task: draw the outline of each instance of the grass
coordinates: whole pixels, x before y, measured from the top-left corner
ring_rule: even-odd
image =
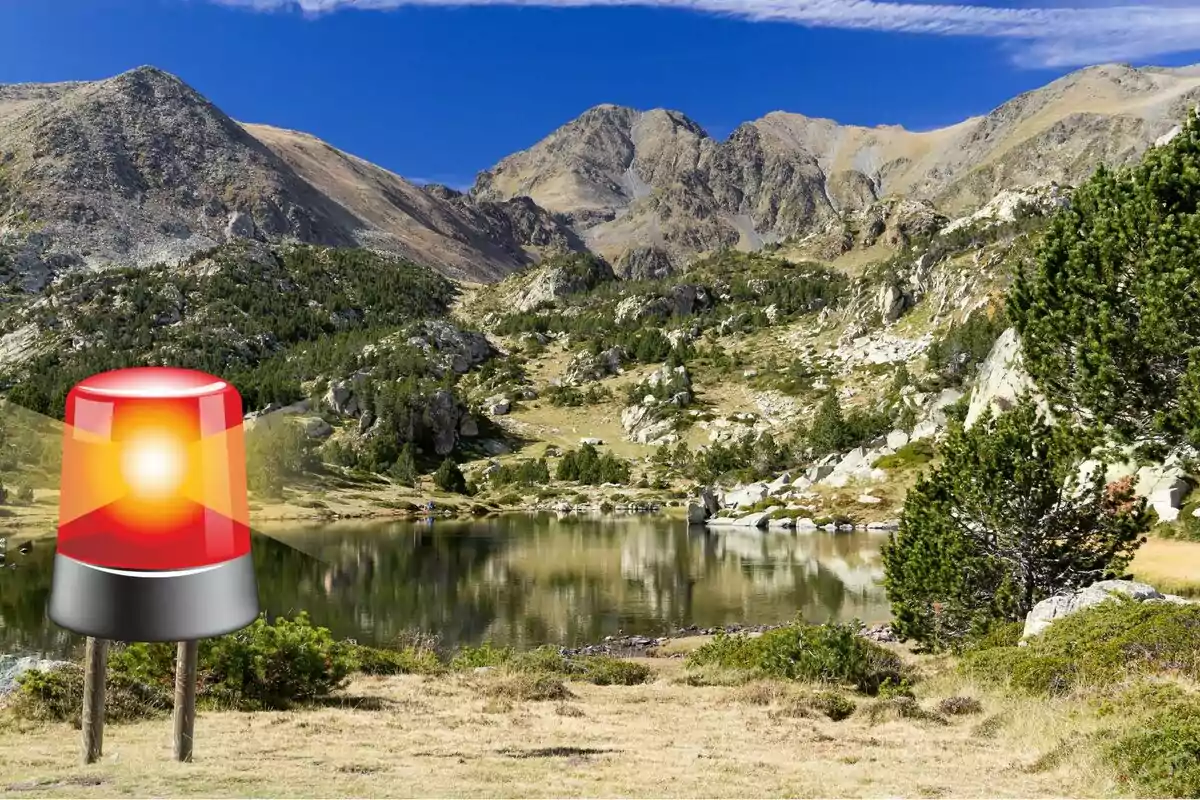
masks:
[[[338,695],[344,702],[299,710],[250,713],[200,712],[193,764],[171,763],[166,718],[110,726],[106,732],[103,761],[89,767],[78,766],[74,733],[67,724],[8,722],[0,726],[0,790],[15,796],[61,797],[156,796],[409,796],[417,786],[422,796],[619,796],[642,797],[735,796],[944,796],[971,797],[1093,796],[1109,793],[1117,778],[1112,767],[1096,772],[1091,761],[1077,752],[1038,772],[1018,769],[1051,751],[1077,722],[1077,705],[1036,703],[1002,693],[970,689],[988,712],[1010,720],[982,738],[972,717],[956,717],[943,726],[900,715],[872,722],[871,712],[844,713],[835,693],[785,680],[728,686],[691,686],[679,679],[688,670],[680,659],[646,660],[654,681],[632,686],[604,686],[501,669],[481,674],[358,676]],[[920,705],[934,708],[938,693],[967,694],[961,678],[953,674],[929,684]]]
[[[1151,537],[1138,550],[1129,569],[1136,579],[1147,583],[1164,593],[1193,597],[1200,597],[1200,542]]]

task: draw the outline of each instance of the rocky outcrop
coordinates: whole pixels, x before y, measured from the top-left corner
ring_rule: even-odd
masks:
[[[602,283],[617,280],[612,267],[604,260],[588,254],[577,254],[551,258],[522,279],[508,296],[513,308],[523,311],[529,311],[553,303],[560,298],[586,291]]]
[[[1074,592],[1054,596],[1039,602],[1027,616],[1022,638],[1027,639],[1043,632],[1057,620],[1078,612],[1121,597],[1143,602],[1156,602],[1187,603],[1192,602],[1180,597],[1162,594],[1149,585],[1125,580],[1104,580]]]
[[[618,276],[623,280],[640,281],[660,280],[675,275],[675,267],[669,254],[660,248],[649,246],[639,246],[628,249],[616,262],[615,269]]]
[[[407,344],[424,352],[436,374],[443,374],[448,371],[463,375],[472,368],[485,362],[495,354],[494,349],[482,333],[461,330],[446,320],[426,320],[408,332]]]
[[[989,408],[995,413],[1000,413],[1011,408],[1023,394],[1036,398],[1036,387],[1024,368],[1019,338],[1015,329],[1009,328],[1001,334],[985,361],[980,366],[964,424],[970,428]]]
[[[618,345],[597,354],[584,351],[575,354],[568,363],[560,379],[561,385],[579,385],[584,383],[600,381],[609,376],[622,374],[622,366],[628,359],[628,354]]]

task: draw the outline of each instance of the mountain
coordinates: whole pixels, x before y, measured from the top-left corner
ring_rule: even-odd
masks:
[[[632,247],[660,247],[678,256],[730,245],[752,250],[766,243],[809,233],[836,218],[891,196],[927,201],[945,213],[960,214],[976,209],[1004,190],[1055,182],[1075,185],[1102,163],[1127,164],[1181,121],[1188,107],[1200,100],[1200,68],[1167,69],[1104,65],[1081,70],[1013,99],[988,114],[933,131],[915,132],[894,126],[865,128],[778,111],[739,126],[724,142],[713,139],[697,123],[675,110],[643,111],[609,105],[594,107],[529,149],[510,156],[480,175],[470,194],[477,199],[497,201],[523,195],[568,219],[591,248],[614,259]]]
[[[439,186],[420,186],[304,133],[235,121],[184,82],[158,69],[145,66],[104,81],[0,86],[0,284],[37,290],[58,273],[84,268],[172,263],[235,239],[366,248],[416,261],[459,281],[494,282],[553,253],[590,250],[614,262],[621,274],[660,273],[700,253],[730,247],[749,250],[830,230],[839,239],[838,222],[860,227],[897,212],[927,221],[972,212],[1004,191],[1053,182],[1075,185],[1100,163],[1125,164],[1179,123],[1187,107],[1200,99],[1200,68],[1166,69],[1105,65],[1081,70],[1006,103],[990,113],[933,131],[915,132],[892,126],[865,128],[779,111],[742,125],[720,142],[680,111],[597,105],[525,151],[511,155],[481,174],[467,194]],[[839,252],[837,241],[821,252]]]
[[[231,239],[286,240],[329,246],[364,246],[416,260],[460,280],[494,280],[535,260],[536,245],[571,247],[572,234],[526,199],[476,203],[452,193],[426,191],[386,171],[303,134],[238,123],[176,77],[146,66],[108,80],[86,83],[0,87],[0,240],[25,287],[38,288],[54,273],[80,267],[143,265],[176,261]]]

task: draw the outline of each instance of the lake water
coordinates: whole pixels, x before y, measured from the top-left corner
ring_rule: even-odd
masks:
[[[869,623],[888,620],[879,552],[887,534],[806,532],[711,531],[655,516],[554,517],[517,515],[471,521],[341,523],[277,530],[255,536],[254,549],[261,606],[270,613],[288,615],[303,610],[337,636],[384,645],[406,631],[436,632],[446,644],[490,642],[525,647],[549,643],[574,645],[598,641],[615,633],[659,635],[680,627],[779,623],[801,616],[810,623],[857,618]],[[47,620],[54,539],[37,539],[31,552],[21,555],[10,542],[7,567],[0,569],[0,653],[26,652],[64,655],[77,649],[79,641]]]

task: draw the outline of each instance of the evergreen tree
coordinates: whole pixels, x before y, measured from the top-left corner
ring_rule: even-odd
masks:
[[[415,456],[414,449],[411,443],[406,443],[400,450],[398,456],[389,470],[390,476],[402,485],[411,487],[415,485],[418,477],[418,473]]]
[[[1194,111],[1171,143],[1150,149],[1138,166],[1116,173],[1102,168],[1073,194],[1070,207],[1056,215],[1043,238],[1032,268],[1019,274],[1009,297],[1009,314],[1022,339],[1026,367],[1053,408],[1101,425],[1122,440],[1169,448],[1185,442],[1200,444],[1200,249],[1200,124]]]
[[[826,394],[814,417],[808,433],[808,439],[814,457],[820,457],[839,451],[846,440],[847,428],[840,402],[835,389],[831,389]]]
[[[440,490],[448,493],[465,494],[467,489],[465,477],[456,463],[452,459],[446,458],[433,476],[435,486]]]
[[[1153,520],[1144,499],[1135,499],[1128,483],[1105,486],[1103,465],[1084,481],[1077,478],[1081,439],[1072,432],[1046,424],[1032,401],[1024,398],[1014,409],[997,418],[987,414],[969,430],[952,422],[939,468],[921,478],[907,495],[899,529],[884,547],[885,584],[899,635],[938,647],[977,632],[994,619],[1022,620],[1037,602],[1060,591],[1077,589],[1123,571]]]

